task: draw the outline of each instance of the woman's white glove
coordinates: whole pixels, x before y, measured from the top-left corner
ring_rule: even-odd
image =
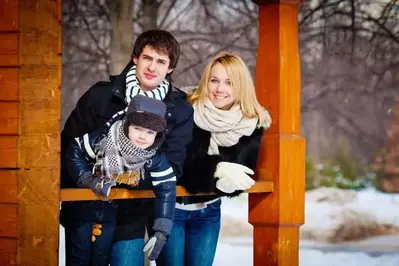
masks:
[[[228,193],[232,193],[237,190],[244,190],[248,189],[254,185],[255,181],[249,176],[254,174],[253,170],[243,165],[235,163],[227,162],[221,162],[217,164],[217,165],[214,177],[220,179],[216,183],[216,187],[221,191]]]

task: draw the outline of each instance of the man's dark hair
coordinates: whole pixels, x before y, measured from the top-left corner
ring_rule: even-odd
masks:
[[[149,30],[142,33],[138,37],[134,45],[132,56],[133,57],[139,58],[144,48],[148,45],[152,47],[156,51],[159,53],[163,53],[167,55],[170,60],[169,68],[172,69],[176,68],[177,64],[179,60],[180,52],[180,46],[176,39],[172,35],[170,32],[162,30],[152,29],[154,30]]]

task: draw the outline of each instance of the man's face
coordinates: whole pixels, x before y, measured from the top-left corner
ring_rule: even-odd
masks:
[[[170,62],[168,55],[155,51],[152,47],[147,45],[144,48],[142,52],[138,58],[134,57],[133,56],[133,60],[136,66],[136,75],[138,80],[140,84],[141,89],[145,91],[149,91],[154,89],[160,85],[165,78],[167,74],[171,73],[174,70],[169,68]]]

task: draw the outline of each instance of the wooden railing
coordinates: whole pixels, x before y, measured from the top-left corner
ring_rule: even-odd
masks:
[[[74,189],[61,189],[60,194],[60,201],[80,201],[95,200],[99,200],[104,199],[98,196],[90,189],[72,188]],[[152,190],[130,190],[122,188],[113,188],[110,194],[109,199],[132,199],[147,198],[151,198],[155,197]],[[244,192],[247,193],[264,193],[273,191],[273,182],[267,181],[258,181],[249,189]],[[177,186],[177,196],[191,196],[182,186]],[[194,194],[197,196],[206,194]]]

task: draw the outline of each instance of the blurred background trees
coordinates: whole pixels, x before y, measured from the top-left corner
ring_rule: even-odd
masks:
[[[399,123],[399,117],[394,123],[395,111],[399,104],[399,0],[308,0],[301,6],[298,18],[302,75],[302,129],[307,141],[307,184],[309,189],[323,185],[356,188],[367,186],[373,181],[377,186],[389,175],[383,163],[390,159],[397,168],[399,161],[399,133],[392,133]],[[205,64],[221,50],[237,51],[245,60],[254,75],[257,50],[257,6],[249,0],[63,0],[63,79],[62,94],[63,98],[62,125],[79,98],[95,81],[106,80],[110,74],[118,74],[130,59],[133,43],[138,34],[147,29],[158,28],[169,30],[181,44],[181,58],[174,75],[174,85],[181,86],[197,84]]]

